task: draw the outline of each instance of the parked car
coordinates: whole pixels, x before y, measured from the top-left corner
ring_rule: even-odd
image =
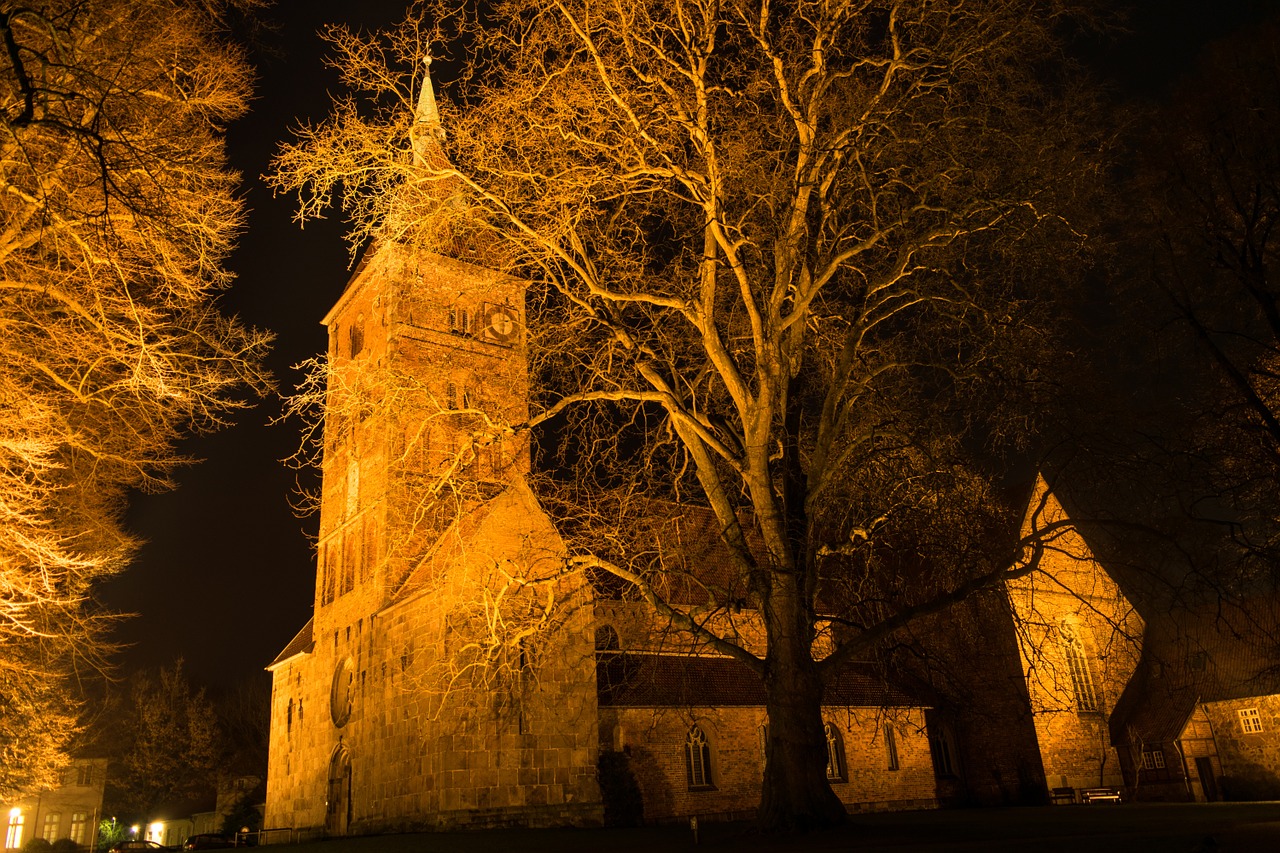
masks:
[[[170,851],[170,848],[153,841],[142,839],[127,839],[116,842],[108,848],[108,853],[159,853],[159,851]]]
[[[182,850],[200,850],[232,848],[236,846],[235,841],[220,833],[206,833],[189,836],[182,845]]]

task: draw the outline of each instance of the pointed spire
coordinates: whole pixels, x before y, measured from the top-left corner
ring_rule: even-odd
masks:
[[[422,62],[424,67],[423,80],[416,108],[412,137],[415,160],[420,163],[425,160],[428,150],[434,145],[442,143],[445,137],[445,132],[441,123],[430,74],[431,56],[424,56]]]

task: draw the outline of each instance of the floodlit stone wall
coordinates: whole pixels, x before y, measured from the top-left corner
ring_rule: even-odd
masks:
[[[1212,725],[1221,765],[1223,794],[1229,799],[1261,799],[1272,800],[1280,798],[1280,694],[1205,703],[1204,708]]]
[[[1040,530],[1046,549],[1037,570],[1006,584],[1013,613],[1048,787],[1124,786],[1119,755],[1110,742],[1109,714],[1138,665],[1143,622],[1126,597],[1100,565],[1047,486],[1039,480],[1024,523],[1024,534]]]
[[[764,769],[763,734],[766,713],[762,707],[679,708],[601,708],[601,728],[604,747],[627,755],[625,763],[643,796],[645,822],[664,822],[696,816],[703,818],[750,818],[759,804]],[[851,812],[937,807],[935,780],[922,708],[863,709],[825,708],[824,720],[837,728],[843,748],[843,764],[831,786]],[[704,733],[710,748],[710,785],[690,786],[685,741],[695,724]],[[886,724],[893,728],[898,768],[891,771],[884,730]]]

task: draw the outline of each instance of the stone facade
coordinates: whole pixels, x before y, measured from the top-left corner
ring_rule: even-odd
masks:
[[[1235,799],[1280,799],[1280,695],[1272,694],[1204,703],[1202,711],[1211,726],[1220,764],[1223,793]]]
[[[694,816],[751,818],[759,799],[764,770],[763,731],[766,721],[764,707],[602,708],[602,725],[613,728],[616,748],[624,753],[643,797],[645,820],[660,822]],[[923,712],[920,708],[880,709],[842,707],[824,709],[824,718],[835,731],[836,762],[830,772],[833,789],[851,812],[937,807],[936,784]],[[689,785],[686,753],[690,732],[695,726],[704,734],[710,750],[709,785]],[[887,744],[885,728],[893,730],[892,751]]]
[[[1045,776],[1049,788],[1121,787],[1125,784],[1118,750],[1113,746],[1109,720],[1122,692],[1136,670],[1140,655],[1143,620],[1112,578],[1105,572],[1042,478],[1037,483],[1023,524],[1023,535],[1039,532],[1045,547],[1035,570],[1007,583]]]

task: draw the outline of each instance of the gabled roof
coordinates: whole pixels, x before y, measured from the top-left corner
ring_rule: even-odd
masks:
[[[663,707],[764,706],[766,701],[764,685],[759,676],[742,662],[732,658],[686,656],[617,652],[600,654],[597,660],[597,686],[599,705],[606,707]],[[919,706],[923,705],[883,681],[866,664],[852,664],[826,680],[823,705],[876,708]]]
[[[1218,600],[1197,610],[1174,613],[1157,622],[1149,623],[1144,635],[1142,661],[1116,706],[1111,719],[1112,743],[1122,743],[1132,734],[1147,742],[1168,742],[1178,738],[1198,703],[1229,700],[1280,693],[1280,634],[1275,603],[1262,599],[1237,605]]]
[[[309,619],[303,627],[290,641],[286,646],[266,668],[270,672],[287,661],[300,655],[309,653],[314,649],[313,632],[313,625],[314,619]]]

